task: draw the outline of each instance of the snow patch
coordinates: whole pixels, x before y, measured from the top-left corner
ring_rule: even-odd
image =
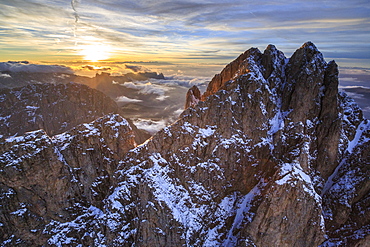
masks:
[[[321,203],[321,196],[317,194],[313,186],[313,183],[309,175],[306,174],[303,170],[299,163],[284,163],[280,169],[280,175],[283,177],[275,182],[276,184],[281,185],[288,183],[292,186],[296,186],[298,180],[303,181],[303,188],[305,192],[306,192],[313,198],[318,202]]]

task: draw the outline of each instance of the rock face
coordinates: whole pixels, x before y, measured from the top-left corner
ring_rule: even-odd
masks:
[[[135,144],[133,133],[127,121],[118,115],[108,115],[89,124],[80,125],[70,131],[50,138],[43,130],[27,133],[23,136],[1,140],[0,151],[0,182],[1,203],[0,218],[1,224],[0,238],[5,246],[39,246],[45,244],[48,238],[46,233],[55,231],[53,227],[76,218],[80,213],[94,211],[96,207],[101,207],[104,196],[108,193],[112,177],[118,162],[128,150],[134,148]]]
[[[84,85],[75,83],[57,84],[52,84],[47,83],[43,84],[31,84],[23,87],[10,89],[0,89],[0,101],[1,105],[0,114],[0,135],[7,137],[17,135],[22,135],[26,132],[42,129],[50,136],[62,133],[80,124],[90,122],[109,113],[122,113],[115,102],[101,92]],[[150,137],[145,133],[139,130],[130,122],[131,125],[136,134],[136,139],[137,143],[141,143]]]
[[[326,246],[366,246],[369,239],[370,213],[369,205],[370,125],[354,102],[344,94],[338,94],[338,71],[335,62],[326,63],[322,55],[312,43],[307,42],[288,59],[271,44],[263,53],[254,48],[248,50],[229,65],[211,81],[206,92],[200,97],[194,87],[189,94],[189,106],[175,123],[165,128],[143,144],[114,158],[118,165],[117,169],[106,168],[112,189],[81,190],[74,198],[72,212],[66,216],[44,218],[35,229],[30,222],[27,227],[19,223],[27,220],[29,209],[23,210],[29,200],[35,209],[38,197],[18,196],[19,183],[23,183],[20,177],[0,180],[5,185],[1,195],[6,201],[1,220],[2,229],[12,229],[17,223],[23,230],[10,235],[10,230],[2,238],[5,243],[26,242],[37,228],[37,244],[56,246],[66,245],[101,246]],[[81,162],[79,158],[73,158],[73,148],[63,153],[63,147],[69,148],[71,144],[87,147],[83,138],[69,141],[67,137],[55,137],[53,143],[58,146],[61,154],[72,158],[67,163]],[[2,169],[13,166],[6,163],[21,157],[20,144],[9,140],[4,142],[5,150],[17,149],[9,160],[5,161]],[[112,153],[108,160],[123,147],[125,142],[115,146],[116,141],[110,141]],[[55,210],[59,216],[69,204],[60,198],[61,204]],[[77,180],[89,185],[95,182],[87,176],[81,175]],[[85,171],[96,166],[94,159],[89,159]],[[59,196],[76,193],[72,186],[68,186],[69,192]],[[53,181],[54,172],[46,174]],[[8,221],[6,217],[13,217],[19,220]],[[17,186],[4,181],[16,181]],[[39,188],[35,185],[23,188]],[[66,181],[72,178],[65,175]],[[9,151],[3,157],[9,157]]]

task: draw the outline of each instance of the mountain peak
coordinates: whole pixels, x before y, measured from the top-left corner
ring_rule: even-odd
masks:
[[[300,48],[306,48],[314,50],[318,50],[314,43],[310,42],[312,41],[308,41],[304,43]]]
[[[234,80],[241,76],[244,76],[248,74],[251,76],[257,77],[262,74],[266,80],[276,70],[281,82],[286,77],[292,76],[295,77],[300,73],[310,73],[311,70],[315,74],[315,68],[322,67],[326,63],[321,52],[316,47],[312,42],[306,42],[298,49],[294,53],[291,58],[287,59],[283,52],[279,51],[274,45],[268,45],[263,54],[256,48],[250,48],[229,64],[222,70],[220,74],[216,74],[210,82],[206,90],[202,96],[203,101],[209,96],[213,94],[219,90],[224,88],[225,84]],[[274,85],[278,85],[274,81]]]
[[[270,50],[273,51],[277,50],[276,46],[272,44],[270,44],[266,47],[265,51],[268,50],[266,51]]]

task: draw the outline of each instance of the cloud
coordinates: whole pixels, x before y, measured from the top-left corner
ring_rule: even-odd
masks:
[[[175,110],[168,116],[159,120],[147,119],[142,118],[138,118],[133,121],[136,126],[140,129],[143,129],[152,134],[154,134],[160,130],[176,121],[181,113],[183,112],[183,108],[178,108],[180,109]]]
[[[164,95],[160,95],[157,97],[155,98],[160,101],[164,101],[166,99],[170,97],[171,96],[166,95],[168,96]]]
[[[163,120],[156,121],[148,119],[141,119],[139,118],[132,122],[137,126],[137,128],[145,130],[151,134],[153,134],[164,128],[167,124],[166,120],[162,119]]]
[[[136,65],[129,65],[125,64],[125,68],[130,70],[136,73],[139,72],[149,72],[150,70],[142,66]]]
[[[12,78],[11,75],[7,74],[0,73],[0,77],[7,78]]]
[[[90,70],[95,70],[95,67],[90,65],[84,65],[86,66],[82,66],[82,68]]]
[[[53,58],[58,57],[66,58],[79,53],[75,45],[109,44],[112,48],[112,55],[130,60],[151,60],[172,61],[184,58],[191,61],[195,60],[210,59],[226,62],[252,46],[262,49],[272,43],[288,54],[310,39],[328,56],[339,60],[343,63],[355,63],[347,59],[354,59],[361,64],[370,64],[368,41],[370,37],[366,31],[370,23],[367,1],[356,0],[350,1],[341,0],[335,1],[249,1],[235,0],[226,2],[221,0],[200,1],[184,0],[167,1],[163,0],[153,1],[148,0],[138,1],[121,0],[103,1],[94,0],[78,1],[3,0],[0,4],[0,34],[2,38],[0,45],[2,56],[17,56],[43,54]],[[140,71],[132,67],[133,71]]]
[[[357,98],[357,100],[360,99],[365,99],[364,95],[356,93],[357,92],[350,92],[345,90],[346,94],[350,97],[356,100]]]
[[[359,87],[370,88],[370,69],[368,68],[355,68],[343,67],[339,67],[339,83],[340,87],[346,87],[350,86],[351,87],[355,86]]]
[[[138,83],[130,82],[126,82],[123,84],[121,84],[122,86],[133,89],[139,90],[139,93],[142,94],[146,95],[147,94],[155,94],[162,97],[161,98],[163,101],[165,93],[165,92],[169,90],[169,88],[164,86],[153,84],[150,82],[145,82],[147,83],[141,82],[136,82]]]
[[[91,65],[83,65],[85,66],[81,66],[81,68],[86,69],[92,71],[109,71],[112,69],[109,67],[99,67]]]
[[[116,102],[123,103],[133,103],[142,102],[142,100],[129,98],[125,96],[120,96],[116,98]]]
[[[75,20],[76,24],[77,23],[80,17],[77,11],[77,7],[79,3],[79,1],[77,0],[71,0],[71,6],[74,12]]]
[[[68,67],[61,65],[47,65],[31,64],[23,62],[15,62],[9,61],[11,62],[0,62],[0,71],[21,72],[45,73],[61,73],[72,74],[74,73],[72,69]]]
[[[160,95],[164,95],[164,92],[171,90],[171,88],[179,87],[189,88],[196,84],[201,91],[205,91],[208,84],[212,77],[203,77],[199,76],[199,77],[179,75],[166,76],[166,79],[151,79],[150,82],[148,81],[141,82],[141,84],[137,84],[131,85],[134,83],[130,82],[127,86],[133,88],[147,92],[153,90],[153,93]],[[124,86],[127,84],[125,82]],[[164,91],[163,93],[160,91]]]

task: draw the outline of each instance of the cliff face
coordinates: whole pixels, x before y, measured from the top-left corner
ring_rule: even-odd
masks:
[[[63,209],[71,213],[64,217],[45,217],[35,229],[31,223],[23,224],[18,222],[27,222],[29,209],[23,210],[30,203],[36,208],[38,197],[23,196],[19,188],[38,188],[37,183],[21,187],[18,183],[24,183],[21,177],[1,179],[3,185],[2,198],[7,198],[1,220],[4,229],[9,229],[2,238],[6,242],[25,241],[36,235],[38,244],[59,245],[134,246],[366,246],[370,230],[369,203],[370,125],[354,102],[344,94],[338,94],[338,71],[335,62],[326,63],[322,55],[312,43],[307,42],[288,59],[271,44],[263,53],[254,48],[247,51],[229,65],[211,81],[202,97],[195,87],[188,93],[189,106],[175,123],[163,129],[143,144],[125,153],[130,147],[130,136],[120,143],[110,135],[102,140],[103,146],[97,138],[92,141],[84,138],[95,132],[92,127],[86,128],[78,138],[69,138],[67,133],[53,138],[50,145],[54,145],[74,173],[65,168],[60,186],[67,186],[68,191],[58,197],[72,195],[72,203],[62,198],[44,200],[60,203],[56,208],[57,215],[63,215]],[[3,159],[3,173],[17,157],[23,157],[20,143],[7,139],[2,157],[9,157],[11,149],[14,154],[7,160]],[[107,155],[84,158],[83,153],[88,153],[92,144],[102,148],[109,147],[109,152],[97,151]],[[91,172],[104,161],[108,162],[102,175]],[[78,191],[67,181],[74,181],[72,174],[83,186]],[[18,224],[22,230],[11,235],[11,229]],[[45,159],[54,153],[35,152]],[[33,141],[47,142],[48,138],[32,137]],[[57,177],[51,170],[41,176]],[[106,124],[102,122],[99,133],[103,133]],[[95,185],[103,184],[101,189],[95,189]],[[45,166],[52,160],[47,158]],[[12,184],[5,181],[17,181]]]

